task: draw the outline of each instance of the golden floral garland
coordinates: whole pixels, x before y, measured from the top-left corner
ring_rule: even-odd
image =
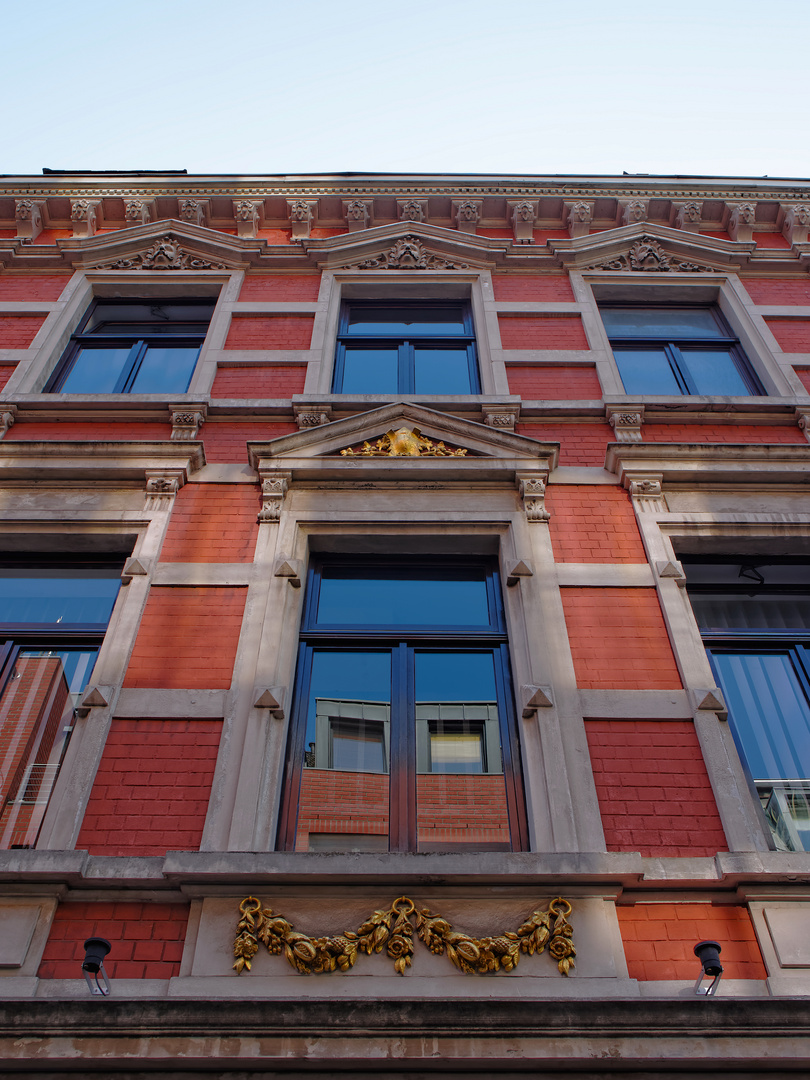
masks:
[[[521,954],[542,953],[547,947],[561,974],[567,975],[574,962],[573,929],[567,919],[572,910],[571,904],[561,896],[551,900],[546,910],[538,909],[514,932],[506,931],[497,936],[478,938],[453,930],[449,922],[425,908],[418,909],[409,896],[398,897],[387,910],[377,910],[354,932],[347,931],[340,935],[314,938],[294,930],[294,925],[250,895],[241,902],[234,953],[237,959],[233,966],[237,973],[250,968],[261,941],[272,955],[284,954],[293,968],[303,974],[347,971],[354,966],[359,954],[386,951],[399,974],[403,974],[413,955],[413,932],[436,955],[446,955],[463,974],[483,974],[501,970],[511,973],[518,964]]]

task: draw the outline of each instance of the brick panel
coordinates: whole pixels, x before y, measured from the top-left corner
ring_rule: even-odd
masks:
[[[314,317],[310,315],[264,315],[260,316],[234,316],[225,344],[225,349],[253,349],[270,350],[279,349],[304,350],[310,347]]]
[[[34,274],[23,274],[1,273],[0,278],[0,300],[5,301],[19,300],[24,301],[57,301],[71,277],[71,273],[42,275]]]
[[[578,686],[583,689],[680,689],[682,685],[670,644],[656,593],[653,588],[563,587],[561,593],[569,639]]]
[[[725,424],[644,424],[642,428],[643,442],[678,443],[783,444],[807,444],[803,433],[794,422],[789,426],[758,425],[729,423]]]
[[[501,774],[485,775],[423,775],[417,775],[417,831],[419,844],[460,843],[474,846],[493,843],[509,845],[510,839],[504,778]]]
[[[753,238],[759,248],[768,248],[789,249],[791,246],[787,239],[781,233],[775,232],[755,232]]]
[[[766,322],[783,352],[790,353],[803,353],[810,352],[810,319],[794,319],[766,318]]]
[[[810,280],[804,278],[800,280],[746,279],[743,283],[745,288],[754,303],[764,305],[810,305]]]
[[[583,400],[602,399],[602,390],[594,365],[545,366],[516,366],[510,365],[506,368],[510,393],[520,395],[523,399],[546,400]]]
[[[119,422],[76,423],[57,421],[27,423],[18,420],[4,438],[28,441],[49,440],[80,441],[139,441],[170,440],[171,432],[171,424]]]
[[[652,721],[588,720],[585,725],[606,842],[609,851],[638,851],[644,856],[712,856],[728,847],[697,737],[692,721]]]
[[[0,315],[0,348],[19,349],[24,349],[29,347],[35,336],[45,321],[45,316]]]
[[[287,398],[303,392],[306,373],[306,365],[251,365],[218,367],[211,393],[211,397],[228,399]]]
[[[519,316],[498,315],[502,346],[506,349],[580,350],[589,348],[580,317],[567,315]]]
[[[181,488],[175,499],[169,526],[160,556],[161,562],[252,562],[258,530],[257,515],[262,503],[258,486],[243,484],[230,484],[190,483]]]
[[[149,595],[123,685],[127,687],[142,687],[176,689],[226,689],[230,687],[246,598],[246,587],[222,586],[153,586]]]
[[[508,301],[571,302],[575,299],[568,275],[564,274],[545,275],[529,274],[492,274],[494,300],[508,302]]]
[[[196,851],[200,847],[221,736],[222,722],[218,720],[155,720],[113,719],[93,786],[77,843],[77,850],[87,850],[93,855],[118,856],[161,856],[170,850]]]
[[[257,238],[266,240],[270,244],[289,244],[291,241],[291,229],[257,229]]]
[[[88,937],[100,936],[108,939],[113,946],[104,966],[110,979],[139,978],[169,979],[178,976],[188,920],[189,905],[183,902],[155,903],[136,901],[84,901],[63,903],[57,908],[38,973],[40,979],[82,979],[81,965],[85,955],[83,944]]]
[[[720,956],[724,970],[723,979],[765,979],[767,975],[748,911],[743,907],[712,905],[708,903],[643,903],[632,906],[618,906],[617,911],[630,977],[643,981],[656,980],[686,980],[693,984],[701,967],[692,950],[700,940],[717,940],[722,948]]]
[[[646,563],[646,557],[629,495],[622,488],[605,485],[583,485],[575,486],[549,485],[546,494],[546,506],[551,514],[550,533],[555,560],[563,562],[592,563]]]
[[[794,369],[805,388],[810,392],[810,368],[797,368]]]
[[[5,387],[15,370],[15,365],[0,365],[0,391],[2,391]]]
[[[235,463],[244,464],[248,461],[246,443],[250,441],[269,441],[287,434],[295,433],[299,430],[297,425],[293,423],[216,422],[208,420],[201,430],[207,463]]]
[[[57,240],[71,238],[73,235],[72,229],[43,229],[33,242],[36,245],[51,245],[55,244]]]
[[[321,278],[320,274],[292,275],[254,273],[246,275],[239,297],[239,301],[274,301],[315,302],[318,298]]]
[[[514,235],[512,228],[484,228],[478,227],[476,230],[477,235],[485,236],[491,238],[512,240]]]
[[[516,425],[516,432],[543,442],[560,442],[560,465],[604,466],[607,444],[616,440],[613,430],[607,423],[581,424],[544,424],[527,423]]]
[[[304,769],[301,783],[295,847],[296,852],[309,850],[309,834],[321,835],[328,834],[387,836],[389,831],[389,779],[386,774],[356,773],[319,769]]]

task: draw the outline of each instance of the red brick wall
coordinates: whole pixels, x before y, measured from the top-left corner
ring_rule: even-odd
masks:
[[[494,274],[492,278],[494,299],[498,301],[508,301],[573,302],[575,298],[567,274],[546,275],[526,274]]]
[[[543,442],[560,442],[560,465],[604,466],[606,449],[609,442],[615,441],[615,434],[609,425],[600,422],[592,424],[547,424],[525,423],[516,425],[516,432]]]
[[[749,443],[764,444],[807,444],[803,433],[794,422],[789,426],[771,426],[733,423],[696,425],[664,424],[645,424],[642,428],[643,441],[648,442],[722,443],[741,444]]]
[[[181,488],[176,497],[169,526],[161,553],[161,562],[252,562],[258,530],[257,517],[261,502],[258,486],[243,484],[190,483]]]
[[[152,586],[123,685],[127,687],[225,689],[230,687],[246,598],[246,588],[229,586]]]
[[[766,318],[766,322],[782,350],[787,353],[797,353],[810,352],[810,319],[792,319]]]
[[[798,377],[806,389],[810,392],[810,368],[797,368],[795,370]]]
[[[281,436],[297,432],[298,426],[292,423],[216,422],[209,419],[201,430],[207,463],[235,463],[244,464],[248,461],[246,443],[250,441],[270,441]]]
[[[313,315],[263,315],[261,316],[235,316],[232,321],[225,345],[225,349],[309,349],[311,340],[313,323]]]
[[[320,274],[292,275],[255,273],[246,275],[239,297],[240,301],[276,301],[315,302],[318,298],[320,283]]]
[[[601,399],[602,390],[596,371],[596,367],[592,365],[545,366],[518,366],[508,365],[507,372],[510,393],[520,395],[525,399],[548,400],[580,400]]]
[[[694,983],[700,968],[693,946],[702,940],[716,940],[721,946],[720,958],[724,969],[723,979],[765,979],[767,975],[750,917],[745,908],[704,903],[642,903],[631,906],[618,906],[617,911],[630,977],[640,980],[687,980]]]
[[[604,485],[548,485],[545,504],[551,514],[550,533],[555,560],[565,562],[596,563],[614,562],[623,563],[643,563],[647,561],[629,494],[619,487]]]
[[[549,349],[560,350],[589,349],[588,342],[579,316],[561,315],[523,316],[502,315],[498,316],[502,345],[505,349]]]
[[[609,851],[638,851],[645,856],[710,856],[728,850],[693,721],[587,720],[586,730],[607,847]]]
[[[289,398],[294,394],[303,393],[306,371],[306,365],[278,365],[243,365],[232,367],[219,367],[212,387],[211,396],[217,398]]]
[[[5,436],[5,440],[14,439],[27,441],[50,440],[79,441],[108,441],[169,440],[171,435],[171,424],[121,422],[75,423],[56,421],[27,423],[18,420]]]
[[[153,720],[119,719],[113,721],[95,779],[76,847],[96,855],[114,856],[133,855],[163,855],[170,850],[198,850],[203,832],[223,723],[218,720]]]
[[[0,348],[21,349],[28,348],[45,320],[45,316],[11,315],[0,315]]]
[[[0,365],[0,391],[2,391],[11,377],[15,370],[15,365]]]
[[[561,593],[569,639],[578,686],[585,689],[680,689],[682,684],[670,645],[655,589],[648,588],[589,587],[563,587]]]
[[[24,301],[54,301],[58,299],[71,277],[71,273],[42,275],[36,274],[21,274],[1,273],[0,278],[0,300],[5,301],[19,300]]]
[[[757,304],[780,305],[810,305],[810,281],[806,278],[799,280],[747,279],[743,283],[745,288],[752,300]]]
[[[168,979],[178,975],[188,919],[189,905],[183,902],[157,903],[134,901],[82,901],[61,903],[57,908],[38,973],[42,979],[76,979],[82,977],[81,964],[85,957],[84,942],[88,937],[99,936],[111,941],[112,949],[104,964],[109,978],[153,978]]]
[[[33,244],[40,245],[53,245],[59,239],[64,239],[72,237],[72,229],[43,229],[35,239]]]
[[[783,234],[776,232],[755,232],[753,238],[759,248],[767,248],[771,249],[776,248],[787,249],[791,246]]]

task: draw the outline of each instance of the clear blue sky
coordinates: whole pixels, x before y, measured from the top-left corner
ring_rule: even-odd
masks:
[[[810,35],[810,0],[644,0],[582,0],[568,4],[543,0],[287,0],[230,0],[41,0],[36,5],[4,0],[2,12],[6,131],[0,147],[0,172],[38,174],[42,167],[74,169],[188,169],[191,173],[426,172],[525,173],[659,173],[810,177]]]

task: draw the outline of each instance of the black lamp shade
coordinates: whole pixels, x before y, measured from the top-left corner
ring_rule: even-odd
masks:
[[[86,954],[81,970],[95,974],[100,970],[104,959],[111,949],[111,945],[108,940],[100,937],[91,937],[85,941],[84,946]]]
[[[719,955],[721,948],[720,944],[715,941],[706,940],[698,943],[694,948],[694,952],[702,964],[705,975],[713,977],[723,973],[723,968],[720,962]]]

